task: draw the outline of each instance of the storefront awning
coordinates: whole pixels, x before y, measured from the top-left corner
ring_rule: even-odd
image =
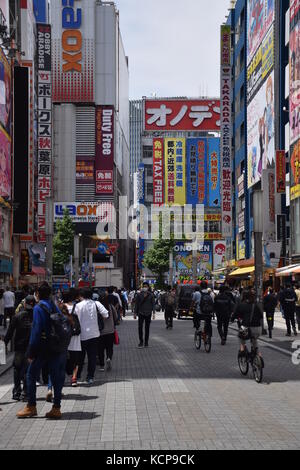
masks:
[[[295,264],[297,265],[293,265],[287,266],[283,268],[277,269],[276,272],[275,276],[278,277],[286,277],[291,276],[294,274],[300,274],[300,264]]]
[[[255,271],[255,267],[253,266],[249,266],[251,267],[240,268],[236,269],[236,270],[229,274],[229,276],[242,276],[250,274],[254,272]]]

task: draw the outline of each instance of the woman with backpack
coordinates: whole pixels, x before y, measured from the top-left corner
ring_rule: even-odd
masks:
[[[115,297],[113,294],[113,288],[108,288],[105,293],[102,303],[110,315],[104,319],[104,327],[101,333],[98,343],[98,353],[100,365],[100,371],[105,371],[105,351],[106,353],[106,365],[107,371],[111,370],[112,366],[111,362],[113,357],[113,349],[115,337],[115,326],[118,322],[118,315],[115,306]]]
[[[173,318],[175,314],[176,306],[176,290],[171,288],[172,287],[168,285],[167,292],[165,295],[164,304],[165,315],[166,329],[172,329],[173,327]]]

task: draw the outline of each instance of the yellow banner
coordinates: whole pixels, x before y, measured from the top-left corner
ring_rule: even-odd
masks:
[[[293,187],[291,187],[290,194],[290,199],[293,200],[294,200],[300,197],[300,184],[297,185]]]
[[[179,138],[181,139],[165,139],[165,203],[169,205],[186,205],[186,148],[185,139]]]

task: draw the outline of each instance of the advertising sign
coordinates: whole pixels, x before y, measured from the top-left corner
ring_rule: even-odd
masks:
[[[51,69],[51,25],[37,24],[37,45],[38,67],[38,234],[37,238],[39,243],[46,243],[46,237],[45,228],[46,226],[46,198],[51,196],[52,180],[52,92]]]
[[[0,49],[0,122],[8,134],[10,134],[10,126],[11,104],[11,69],[9,64],[1,48]]]
[[[291,148],[291,158],[290,162],[291,170],[290,180],[291,178],[290,184],[291,188],[290,192],[290,196],[291,200],[293,200],[299,197],[300,197],[300,138]]]
[[[284,214],[277,214],[276,219],[277,219],[276,230],[277,236],[276,240],[281,242],[286,240],[286,215]]]
[[[275,163],[275,141],[274,134],[275,130],[274,119],[274,73],[272,73],[248,106],[247,111],[247,124],[248,132],[247,136],[248,154],[248,188],[252,186],[261,180],[262,172],[265,169],[273,168]]]
[[[208,138],[208,156],[209,178],[209,182],[208,186],[209,190],[209,201],[208,203],[209,207],[221,207],[220,184],[220,138]]]
[[[34,267],[45,267],[46,265],[46,253],[45,246],[46,245],[42,244],[33,243],[28,245],[28,251],[30,259],[31,266]]]
[[[153,141],[153,204],[161,206],[164,202],[164,181],[163,177],[164,165],[164,143],[163,139],[159,139],[155,138]]]
[[[269,182],[269,218],[270,222],[275,224],[275,176],[274,174],[270,172],[268,176]]]
[[[246,257],[246,249],[245,240],[239,240],[238,243],[238,255],[237,259],[239,260],[247,258]]]
[[[213,244],[213,269],[216,270],[223,268],[226,260],[226,243],[223,239],[219,241],[214,241]]]
[[[0,197],[6,197],[11,198],[11,179],[12,175],[11,170],[11,140],[9,136],[0,125]]]
[[[96,194],[101,195],[99,194],[105,195],[109,194],[112,195],[114,191],[114,106],[96,106],[96,157],[95,161],[96,183]]]
[[[138,268],[141,270],[143,267],[143,260],[145,249],[145,243],[144,234],[141,228],[141,220],[145,220],[144,219],[143,209],[138,206],[138,211],[137,215],[138,219],[138,229],[139,233],[138,248]],[[140,163],[138,169],[138,174],[137,189],[138,193],[137,197],[139,205],[143,205],[145,201],[145,167],[143,163]]]
[[[165,173],[166,177],[165,186],[165,195],[166,204],[173,205],[173,204],[184,205],[186,202],[186,192],[185,188],[186,172],[186,164],[185,160],[186,158],[185,139],[165,139]]]
[[[69,2],[58,0],[51,0],[51,15],[53,27],[53,101],[58,102],[85,103],[94,102],[95,70],[95,3],[88,0],[76,0]]]
[[[220,157],[221,179],[221,191],[222,227],[222,234],[223,238],[232,238],[232,171],[231,148],[231,65],[231,27],[222,25],[221,28],[221,153]]]
[[[93,184],[94,182],[95,171],[94,168],[94,160],[82,159],[77,159],[76,162],[76,184]]]
[[[97,223],[103,220],[103,217],[107,217],[108,222],[112,219],[113,211],[113,207],[111,203],[87,202],[59,202],[54,204],[54,221],[56,221],[63,218],[64,209],[68,209],[71,218],[73,223]]]
[[[181,275],[193,275],[193,261],[192,246],[183,242],[181,243],[177,243],[174,248],[174,258],[177,272]],[[212,247],[210,243],[204,243],[197,253],[197,275],[200,276],[207,277],[211,275],[212,269]]]
[[[1,18],[1,24],[7,26],[7,31],[9,34],[9,28],[10,24],[9,17],[9,0],[0,0],[0,8],[2,13]]]
[[[159,100],[146,100],[145,105],[145,131],[152,131],[165,130],[174,131],[216,131],[220,130],[220,100],[207,100],[203,99],[199,100]]]
[[[247,0],[248,9],[247,7],[248,14],[247,17],[247,64],[249,64],[257,49],[274,21],[274,8],[275,0]]]
[[[192,205],[200,204],[207,205],[208,172],[207,167],[207,158],[208,146],[207,139],[195,139],[187,139],[186,143],[187,147],[187,204],[194,204]]]
[[[299,19],[300,4],[299,0],[291,0],[290,13],[290,39],[289,43],[290,47],[290,90],[289,99],[290,121],[290,143],[293,144],[300,138],[300,17]]]
[[[274,29],[273,26],[257,50],[247,69],[247,99],[248,103],[249,103],[273,68],[274,64]]]
[[[47,21],[47,1],[45,0],[33,0],[33,6],[35,18],[37,23],[46,23]]]
[[[285,194],[286,176],[286,164],[285,151],[283,150],[284,151],[278,150],[280,151],[276,151],[276,183],[277,193]]]
[[[244,174],[242,174],[238,179],[237,183],[238,187],[238,197],[241,198],[244,194],[245,178]]]

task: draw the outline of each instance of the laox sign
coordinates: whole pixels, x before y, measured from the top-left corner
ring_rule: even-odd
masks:
[[[82,23],[82,9],[78,7],[75,11],[74,4],[74,0],[62,0],[62,26],[65,31],[62,33],[63,65],[63,72],[75,71],[80,72],[82,71],[82,34],[80,30]]]

